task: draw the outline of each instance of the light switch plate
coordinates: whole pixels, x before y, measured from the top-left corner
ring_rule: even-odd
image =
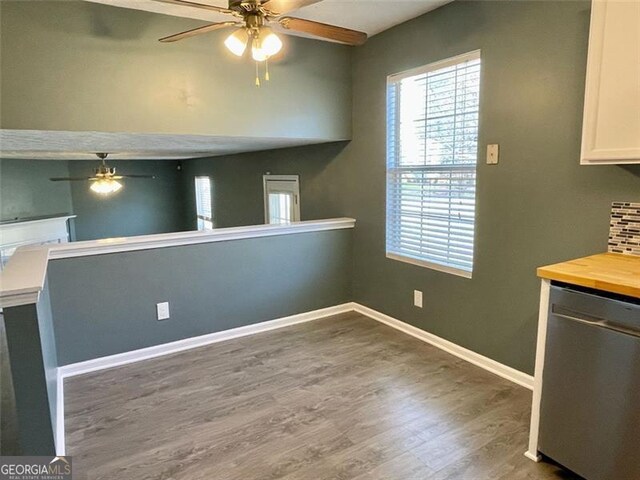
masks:
[[[157,303],[157,320],[165,320],[170,318],[169,303],[167,302]]]
[[[499,145],[497,144],[488,144],[487,147],[487,153],[486,162],[487,164],[492,165],[498,164],[499,158]]]
[[[422,291],[414,290],[414,306],[421,308],[423,307],[423,295]]]

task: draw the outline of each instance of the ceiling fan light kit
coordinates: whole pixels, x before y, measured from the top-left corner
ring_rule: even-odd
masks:
[[[102,178],[92,182],[90,189],[94,192],[101,195],[109,195],[118,192],[122,188],[122,184],[116,180],[110,179]]]
[[[263,27],[252,34],[252,59],[258,62],[266,61],[272,56],[277,54],[282,48],[283,44],[279,37],[267,27]]]
[[[245,29],[240,29],[235,32],[227,37],[224,43],[228,50],[233,54],[240,57],[244,54],[248,42],[249,36]]]
[[[269,80],[268,60],[282,49],[282,40],[268,27],[268,23],[275,23],[284,29],[317,37],[322,40],[330,40],[349,45],[362,45],[368,37],[366,33],[304,19],[284,16],[286,13],[320,1],[321,0],[229,0],[228,8],[194,2],[187,0],[154,0],[161,2],[202,9],[234,16],[239,20],[213,23],[176,34],[161,38],[160,42],[173,42],[222,28],[233,27],[240,28],[225,39],[224,44],[231,53],[242,58],[250,43],[252,59],[256,62],[256,86],[260,86],[259,71],[259,63],[265,63],[265,80]]]
[[[261,27],[257,28],[241,28],[227,37],[224,43],[228,50],[233,54],[239,57],[243,56],[249,43],[251,43],[251,55],[253,60],[258,63],[265,62],[265,80],[269,81],[268,59],[279,52],[282,48],[283,44],[280,38],[267,27]],[[259,72],[259,66],[256,64],[256,85],[260,87]]]
[[[257,41],[258,42],[259,47],[264,53],[267,58],[277,54],[282,48],[283,44],[280,38],[267,27],[262,29],[260,37],[254,41],[254,48]]]
[[[154,179],[155,175],[116,175],[116,168],[107,166],[105,160],[108,155],[107,153],[96,153],[95,155],[101,160],[101,164],[95,169],[93,177],[76,177],[54,178],[50,178],[51,181],[91,181],[90,190],[102,196],[107,196],[115,193],[121,190],[124,186],[118,180],[125,178],[143,178]]]

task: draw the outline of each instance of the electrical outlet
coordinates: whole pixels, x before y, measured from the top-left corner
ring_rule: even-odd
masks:
[[[170,318],[169,303],[170,302],[163,302],[161,303],[157,303],[157,320],[165,320]]]
[[[498,164],[499,158],[499,145],[497,144],[488,144],[487,147],[487,154],[486,163],[490,165],[493,165]]]
[[[423,307],[423,295],[422,291],[414,290],[414,306],[421,308]]]

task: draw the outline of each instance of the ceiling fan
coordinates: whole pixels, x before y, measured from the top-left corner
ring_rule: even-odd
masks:
[[[91,181],[90,189],[95,192],[102,195],[108,195],[117,192],[122,188],[122,184],[117,181],[126,178],[155,178],[155,175],[116,175],[116,168],[107,166],[105,160],[109,153],[96,153],[96,155],[101,161],[101,165],[94,170],[95,173],[93,177],[76,177],[62,178],[60,177],[50,178],[51,181]]]
[[[268,69],[268,59],[279,52],[283,43],[268,25],[275,24],[286,30],[298,32],[349,45],[362,45],[367,39],[366,33],[333,25],[287,16],[286,13],[321,1],[319,0],[230,0],[227,8],[184,0],[154,0],[159,2],[203,9],[233,16],[234,20],[213,23],[162,38],[160,42],[173,42],[216,30],[231,27],[238,28],[224,42],[229,51],[240,58],[250,44],[252,57],[256,62],[256,70],[258,74],[258,64],[264,61],[266,66],[265,80],[269,80]],[[256,74],[256,85],[260,86],[259,76]]]

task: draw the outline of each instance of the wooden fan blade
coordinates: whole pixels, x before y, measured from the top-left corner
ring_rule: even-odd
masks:
[[[271,15],[276,16],[284,14],[302,8],[302,7],[317,3],[322,0],[266,0],[262,2],[262,7],[270,13]]]
[[[154,175],[138,175],[132,174],[134,175],[121,175],[117,178],[139,178],[150,179],[154,179],[157,177]]]
[[[345,28],[313,21],[290,17],[283,17],[278,20],[282,27],[286,29],[306,33],[315,36],[337,41],[349,45],[362,45],[367,39],[367,33],[352,30]]]
[[[186,0],[153,0],[158,2],[171,4],[190,7],[198,8],[213,11],[218,13],[229,14],[235,14],[235,12],[227,8],[207,4],[203,4]]]
[[[48,180],[53,181],[86,181],[91,180],[96,178],[94,177],[71,177],[67,178],[59,177],[54,177],[56,178],[51,178]]]
[[[215,30],[232,26],[240,24],[237,22],[224,22],[214,23],[199,27],[186,31],[159,39],[160,42],[173,42],[187,38],[197,35],[207,33]]]

